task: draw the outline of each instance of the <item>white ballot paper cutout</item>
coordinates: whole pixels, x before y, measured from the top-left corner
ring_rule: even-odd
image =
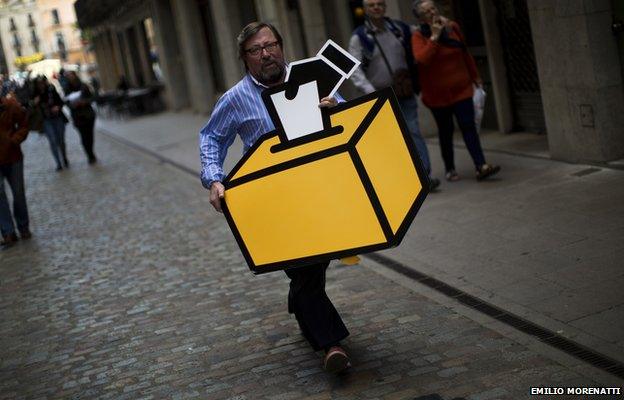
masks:
[[[286,99],[286,91],[284,91],[271,95],[271,99],[276,109],[287,137],[290,140],[323,130],[323,124],[322,115],[318,105],[320,100],[316,81],[312,81],[299,86],[297,94],[295,98],[291,100]]]
[[[287,139],[291,140],[324,130],[322,111],[318,106],[321,98],[329,96],[334,96],[338,88],[357,68],[361,64],[358,60],[331,40],[328,40],[315,57],[293,62],[289,65],[285,82],[290,86],[286,90],[272,94],[270,98],[275,108]]]

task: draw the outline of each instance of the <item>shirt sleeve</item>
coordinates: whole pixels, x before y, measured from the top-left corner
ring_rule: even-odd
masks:
[[[202,184],[205,188],[209,189],[212,183],[216,181],[222,182],[224,178],[223,165],[228,149],[235,139],[238,125],[233,107],[230,103],[230,97],[227,92],[219,99],[211,116],[207,124],[199,131],[199,141],[200,159],[202,168],[201,173],[201,178]]]
[[[361,65],[352,73],[351,80],[356,87],[360,90],[367,94],[375,91],[374,87],[366,77]],[[360,40],[357,35],[353,35],[350,40],[349,45],[348,52],[352,55],[357,59],[361,61],[363,60],[362,47]]]
[[[424,37],[419,31],[415,31],[412,36],[412,50],[414,58],[417,63],[424,65],[428,65],[436,53],[440,45],[436,42]]]

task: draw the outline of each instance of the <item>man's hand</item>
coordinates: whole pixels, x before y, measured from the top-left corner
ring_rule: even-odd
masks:
[[[336,106],[338,103],[337,99],[334,97],[324,97],[324,98],[320,100],[319,107],[320,108],[330,108]]]
[[[215,210],[221,213],[222,211],[221,203],[221,199],[223,199],[224,195],[225,188],[221,182],[216,181],[211,184],[210,189],[210,201],[211,205],[215,208]]]

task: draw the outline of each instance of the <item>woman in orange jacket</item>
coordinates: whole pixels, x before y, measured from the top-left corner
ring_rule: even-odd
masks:
[[[500,170],[499,166],[486,164],[476,128],[473,101],[474,85],[482,85],[474,60],[468,52],[464,43],[464,39],[457,23],[441,16],[433,0],[416,0],[413,4],[413,11],[421,22],[420,29],[412,35],[412,51],[417,62],[423,103],[430,108],[437,124],[441,151],[446,171],[446,180],[455,181],[460,178],[455,169],[452,138],[454,129],[453,120],[454,115],[462,132],[464,141],[475,165],[477,181],[493,175]]]

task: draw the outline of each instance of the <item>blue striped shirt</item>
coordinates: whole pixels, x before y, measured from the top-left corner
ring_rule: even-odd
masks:
[[[244,78],[227,91],[223,95],[218,101],[207,124],[200,130],[199,135],[200,156],[202,168],[201,175],[201,180],[204,187],[209,189],[211,184],[216,181],[223,181],[224,177],[223,166],[228,149],[238,133],[244,145],[243,152],[247,152],[260,137],[266,133],[273,131],[275,127],[261,98],[261,94],[267,87],[261,84],[247,73]],[[345,100],[336,92],[334,96],[339,103]]]
[[[224,181],[223,165],[228,150],[238,133],[243,143],[245,152],[263,135],[276,129],[262,101],[261,94],[266,88],[252,78],[250,74],[246,74],[237,84],[227,91],[218,101],[207,124],[200,131],[199,136],[200,156],[202,168],[201,179],[203,186],[209,189],[213,181]]]

